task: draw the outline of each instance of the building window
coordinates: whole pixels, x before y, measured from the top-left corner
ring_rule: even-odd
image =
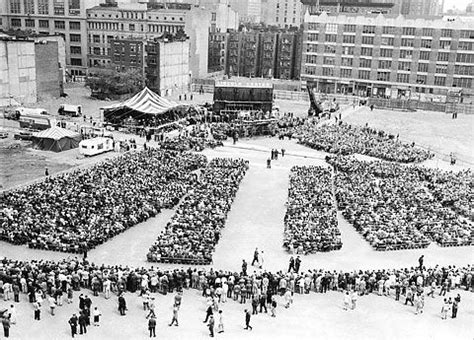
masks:
[[[336,52],[336,46],[332,45],[323,45],[325,46],[324,50],[324,54],[325,53],[335,54]]]
[[[427,63],[419,63],[418,66],[418,72],[428,72],[428,70],[429,64]]]
[[[70,46],[70,53],[73,54],[81,54],[81,47],[79,46]]]
[[[316,75],[316,67],[314,66],[306,66],[305,69],[305,74],[312,75]]]
[[[455,65],[454,73],[457,74],[461,75],[465,75],[474,76],[474,66],[460,65]]]
[[[397,82],[404,83],[408,83],[409,81],[409,74],[397,74]]]
[[[414,36],[415,34],[415,28],[413,27],[403,27],[402,31],[402,35],[407,35]]]
[[[335,58],[333,57],[329,57],[325,56],[323,60],[323,63],[326,65],[334,65],[335,63]]]
[[[20,14],[21,12],[21,0],[10,0],[10,12],[13,14]]]
[[[354,47],[352,46],[343,46],[342,49],[342,54],[345,55],[354,55]]]
[[[397,29],[393,26],[384,26],[383,29],[383,34],[395,34],[395,30]]]
[[[375,32],[375,26],[369,25],[364,25],[363,28],[362,33],[367,34],[374,34]]]
[[[78,58],[71,58],[71,65],[74,66],[82,66],[82,59]]]
[[[344,32],[356,32],[356,25],[346,24],[344,24],[343,28]]]
[[[64,15],[65,13],[65,8],[64,1],[66,0],[53,0],[54,15]]]
[[[212,13],[211,14],[211,21],[216,21],[216,13],[214,12]]]
[[[93,43],[100,43],[100,35],[93,35]]]
[[[73,16],[77,16],[80,15],[80,0],[69,0],[69,14]]]
[[[417,75],[416,82],[418,84],[426,84],[427,78],[427,76],[425,75]]]
[[[13,18],[11,20],[11,26],[16,27],[21,27],[21,19]]]
[[[456,57],[456,62],[468,63],[470,64],[474,63],[474,54],[459,53]]]
[[[81,42],[81,35],[79,34],[70,34],[70,42]]]
[[[309,33],[308,36],[308,40],[311,41],[318,41],[319,37],[318,38],[318,33]]]
[[[400,50],[400,54],[399,58],[402,59],[412,59],[413,55],[413,51],[411,50]]]
[[[446,77],[436,76],[435,75],[434,81],[434,85],[441,86],[445,86],[446,84]]]
[[[448,61],[449,59],[449,53],[447,52],[438,52],[438,59],[436,60],[441,61]]]
[[[381,41],[381,45],[386,46],[393,46],[394,44],[394,38],[390,37],[382,37]]]
[[[35,20],[33,19],[25,19],[25,26],[29,28],[34,28],[35,26]]]
[[[344,66],[352,66],[353,62],[353,59],[352,58],[348,58],[344,57],[342,58],[341,59],[341,65]]]
[[[470,78],[453,78],[453,87],[459,87],[472,89],[472,79]]]
[[[47,20],[39,20],[39,27],[42,28],[49,28],[49,21]]]
[[[384,71],[378,71],[377,74],[377,80],[380,81],[389,81],[390,79],[390,72]]]
[[[94,47],[93,50],[93,54],[96,55],[101,55],[101,49],[98,47]]]
[[[423,28],[422,31],[422,35],[425,36],[432,36],[433,34],[433,29],[431,28]]]
[[[473,49],[473,43],[471,42],[459,42],[458,46],[458,50],[463,50],[472,51]]]
[[[391,49],[380,49],[380,57],[391,58],[393,54],[393,50]]]
[[[24,13],[27,14],[35,14],[34,5],[34,0],[24,0]]]
[[[422,39],[421,42],[421,46],[419,47],[424,48],[431,48],[432,44],[432,40],[426,39]]]
[[[447,65],[436,65],[436,69],[435,73],[442,74],[446,74],[447,72]]]
[[[352,76],[352,69],[341,68],[340,72],[340,76],[343,78],[351,78]]]
[[[401,41],[401,46],[409,47],[413,47],[414,43],[414,40],[412,39],[406,38],[402,38]]]
[[[450,38],[452,37],[452,30],[450,29],[442,29],[441,32],[441,37],[445,37]]]
[[[359,79],[370,79],[370,71],[366,70],[359,70]]]
[[[372,56],[372,48],[364,47],[362,47],[361,50],[361,55],[368,56]]]
[[[55,29],[65,29],[65,22],[63,21],[54,21],[54,25]]]
[[[472,30],[461,30],[460,33],[460,38],[463,39],[474,39],[474,31]]]
[[[316,44],[307,44],[306,47],[307,45],[306,51],[309,53],[316,53],[317,51],[318,45]]]
[[[308,30],[316,31],[319,30],[319,24],[317,23],[308,23]]]
[[[429,60],[430,58],[430,52],[428,51],[420,51],[420,54],[419,59],[422,60]]]
[[[392,61],[388,60],[379,60],[378,64],[378,68],[383,69],[391,69],[392,67]]]
[[[329,23],[326,26],[326,33],[337,33],[338,26],[337,24]]]
[[[73,21],[69,22],[69,29],[72,30],[80,30],[81,28],[81,23],[79,22],[78,22]]]
[[[333,68],[323,67],[323,76],[333,76],[334,74],[334,70]]]
[[[444,40],[440,41],[440,49],[449,50],[451,47],[451,41],[442,41]]]
[[[406,71],[410,71],[411,69],[411,62],[409,62],[399,61],[398,66],[398,70]]]
[[[343,38],[343,43],[347,43],[354,44],[355,42],[355,36],[353,35],[344,35]]]
[[[131,31],[135,31],[135,24],[129,24],[129,30]]]
[[[315,55],[306,55],[306,63],[313,64],[317,64],[317,56]]]
[[[325,41],[328,42],[336,42],[337,36],[336,34],[325,34]]]
[[[362,36],[362,44],[371,45],[373,45],[374,39],[374,37],[370,36]]]
[[[371,68],[371,59],[360,59],[359,62],[359,67],[364,68]]]

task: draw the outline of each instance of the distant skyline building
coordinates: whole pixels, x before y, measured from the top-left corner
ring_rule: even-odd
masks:
[[[390,0],[395,3],[396,13],[408,16],[439,16],[443,15],[444,0]]]
[[[301,0],[262,0],[262,22],[268,25],[275,26],[282,28],[296,27],[300,27],[303,21],[304,12],[303,7]]]
[[[473,95],[474,66],[474,19],[468,17],[419,19],[410,19],[395,15],[374,15],[328,14],[324,13],[320,15],[305,15],[303,42],[303,54],[301,79],[313,85],[321,92],[334,93],[353,93],[358,95],[377,96],[388,98],[417,98],[421,100],[441,101],[451,91],[462,91],[468,97]]]
[[[308,10],[310,14],[316,14],[324,12],[331,13],[356,13],[360,14],[381,13],[388,14],[395,10],[394,7],[394,2],[399,0],[301,0],[303,7],[303,16]]]

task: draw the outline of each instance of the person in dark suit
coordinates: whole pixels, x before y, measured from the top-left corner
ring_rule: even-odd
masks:
[[[154,315],[149,319],[148,324],[148,326],[150,337],[156,337],[156,332],[155,334],[156,328],[156,319]]]
[[[209,305],[206,311],[206,317],[204,321],[202,322],[204,323],[208,322],[209,316],[210,318],[213,314],[213,310],[212,305],[210,307]]]
[[[118,304],[119,304],[118,308],[121,316],[125,315],[126,307],[126,302],[124,297],[122,296],[124,295],[120,295],[118,299]]]
[[[253,329],[251,325],[250,327],[251,314],[247,309],[243,312],[245,312],[245,322],[246,326],[245,328],[246,330],[250,328],[251,331]]]
[[[208,327],[210,332],[210,337],[214,337],[214,325],[215,323],[213,315],[211,315],[209,319]]]
[[[70,318],[68,322],[71,328],[71,332],[73,339],[76,334],[77,336],[77,329],[78,319],[76,315],[77,314],[73,314],[71,318]]]
[[[80,328],[80,333],[78,334],[86,334],[87,332],[87,317],[81,312],[79,317],[78,320]]]
[[[9,337],[9,330],[11,325],[9,317],[4,316],[2,319],[2,323],[4,331],[4,337],[7,338]]]

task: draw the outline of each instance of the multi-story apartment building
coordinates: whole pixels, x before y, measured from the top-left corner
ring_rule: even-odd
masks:
[[[147,40],[161,37],[165,33],[175,34],[181,31],[190,37],[190,71],[193,77],[203,76],[207,74],[209,28],[211,23],[211,14],[207,10],[187,4],[154,4],[150,5],[144,4],[119,5],[115,4],[109,5],[103,4],[87,10],[87,30],[89,45],[89,58],[88,63],[90,67],[101,66],[111,63],[110,52],[110,41],[117,38],[124,39],[138,39]]]
[[[321,92],[351,92],[364,95],[396,98],[402,96],[433,100],[440,100],[450,91],[458,91],[462,89],[466,94],[472,94],[474,73],[474,18],[462,17],[446,20],[440,18],[422,19],[404,19],[397,15],[351,15],[347,14],[329,15],[324,13],[320,15],[306,15],[304,24],[302,69],[301,74],[302,80],[313,83]]]
[[[208,72],[211,73],[216,72],[220,72],[225,70],[227,47],[229,33],[225,32],[211,32],[209,35],[209,40],[208,63]]]
[[[280,33],[278,36],[278,41],[276,49],[276,58],[274,67],[275,69],[274,74],[274,78],[287,80],[294,79],[292,80],[300,79],[302,40],[301,32],[297,33],[291,32],[286,33]]]
[[[304,12],[303,11],[303,5],[301,0],[262,0],[262,22],[268,25],[275,26],[282,28],[296,27],[300,27],[303,21]]]
[[[100,0],[1,0],[6,6],[5,13],[2,20],[4,30],[29,30],[48,35],[55,34],[60,34],[64,37],[66,49],[66,67],[67,71],[70,76],[82,76],[86,74],[87,64],[87,39],[86,8],[100,2]]]
[[[234,76],[256,77],[290,79],[299,79],[299,75],[301,67],[301,31],[268,31],[266,32],[254,31],[248,32],[230,32],[228,37],[227,46],[225,72],[227,75]]]
[[[111,49],[111,59],[113,64],[122,69],[136,68],[142,72],[148,87],[162,95],[170,95],[175,91],[183,91],[187,90],[190,83],[189,64],[189,40],[185,37],[177,39],[155,39],[146,41],[139,39],[112,39],[110,43]]]
[[[300,0],[303,5],[303,16],[308,11],[312,14],[318,14],[323,12],[332,13],[357,13],[361,14],[378,13],[391,13],[394,7],[394,0],[368,0],[364,1],[348,0]]]

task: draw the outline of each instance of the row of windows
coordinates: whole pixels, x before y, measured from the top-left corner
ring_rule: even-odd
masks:
[[[456,53],[456,62],[470,63],[474,63],[474,55],[466,53]],[[399,49],[399,59],[412,59],[414,55],[414,51],[410,49]],[[443,52],[441,51],[437,53],[436,60],[439,61],[448,62],[450,59],[451,52]],[[393,50],[381,48],[380,51],[380,57],[387,58],[393,58]],[[360,55],[365,56],[373,56],[373,48],[365,47],[361,47],[360,51]],[[354,46],[342,46],[342,51],[341,51],[343,55],[354,55]],[[420,51],[418,59],[423,60],[430,60],[432,52],[428,51]],[[324,53],[336,54],[336,45],[324,45]],[[307,44],[306,51],[311,53],[316,53],[318,49],[318,44]]]
[[[394,26],[382,26],[382,34],[389,35],[401,34],[407,36],[413,36],[420,35],[429,37],[433,37],[435,29],[431,28],[422,28],[421,32],[414,27],[404,27],[398,28]],[[338,24],[330,23],[326,24],[312,23],[308,23],[308,31],[316,31],[325,28],[325,33],[338,33]],[[362,34],[376,34],[376,26],[370,25],[362,25]],[[470,39],[474,38],[474,31],[468,30],[460,30],[460,38],[466,39]],[[343,24],[343,32],[348,33],[353,33],[357,31],[357,26],[353,24]],[[441,34],[439,35],[443,38],[453,38],[453,29],[441,29]]]
[[[69,21],[69,29],[72,30],[80,30],[81,28],[81,23],[76,21]],[[54,28],[57,29],[65,29],[66,27],[66,22],[61,20],[55,20],[54,23]],[[11,21],[11,25],[14,27],[21,27],[22,25],[22,19],[16,18],[12,18]],[[38,20],[38,27],[41,28],[49,28],[50,25],[49,20]],[[37,26],[34,19],[25,19],[25,27],[33,28]]]

